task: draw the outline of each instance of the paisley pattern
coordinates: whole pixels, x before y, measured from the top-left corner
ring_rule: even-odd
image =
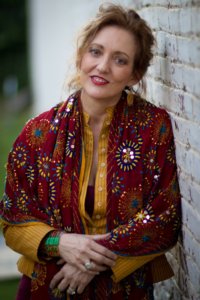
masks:
[[[99,243],[122,256],[130,256],[145,255],[163,252],[175,244],[180,227],[180,197],[177,178],[174,151],[173,136],[169,117],[165,111],[136,96],[132,106],[127,106],[126,97],[124,92],[114,111],[114,115],[110,125],[107,160],[107,230],[112,233],[110,239],[101,240]],[[28,122],[14,144],[8,158],[6,187],[4,196],[0,203],[1,220],[7,224],[25,224],[33,222],[43,222],[55,228],[77,233],[84,233],[84,228],[79,211],[79,180],[82,157],[82,141],[80,92],[76,92],[64,102]],[[130,299],[143,299],[146,295],[146,269],[142,268],[125,278],[118,286],[114,284],[110,275],[96,278],[80,296],[72,296],[76,300],[92,299],[93,292],[97,289],[105,300]],[[50,280],[57,271],[56,263],[44,265],[36,264],[32,278],[32,299],[36,300],[38,296],[48,299],[47,293]],[[51,293],[51,299],[60,299],[64,296],[56,290]]]

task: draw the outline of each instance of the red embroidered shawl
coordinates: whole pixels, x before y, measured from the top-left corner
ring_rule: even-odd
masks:
[[[136,96],[132,106],[127,106],[126,95],[124,92],[115,109],[110,128],[107,159],[107,231],[111,233],[111,239],[99,241],[101,244],[121,255],[133,256],[157,253],[168,249],[176,243],[180,225],[180,198],[176,170],[173,136],[169,116],[165,111]],[[79,181],[82,153],[82,136],[80,94],[79,92],[72,96],[65,102],[29,121],[15,142],[9,157],[7,168],[7,177],[5,193],[0,208],[2,220],[10,224],[18,224],[41,221],[59,229],[63,229],[69,232],[84,233],[84,230],[78,208]]]

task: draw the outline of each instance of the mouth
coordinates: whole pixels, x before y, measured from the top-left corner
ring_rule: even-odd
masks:
[[[105,79],[101,77],[97,76],[91,76],[91,80],[93,83],[94,84],[100,86],[105,85],[109,83],[110,82]]]

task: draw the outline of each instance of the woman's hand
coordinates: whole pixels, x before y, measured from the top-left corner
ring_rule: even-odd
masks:
[[[95,242],[95,240],[101,239],[109,237],[109,234],[97,235],[92,235],[70,234],[65,234],[65,233],[61,235],[59,245],[59,251],[61,258],[63,258],[65,262],[69,263],[69,264],[74,266],[83,272],[86,272],[91,275],[94,274],[94,276],[97,272],[104,271],[108,267],[114,266],[117,255],[111,251]],[[90,267],[86,268],[88,263]]]
[[[76,291],[79,295],[80,294],[84,291],[85,287],[89,284],[92,279],[94,278],[95,274],[90,274],[87,272],[83,272],[78,269],[78,268],[67,263],[65,263],[61,269],[56,274],[51,281],[50,286],[51,289],[57,288],[61,291],[65,291],[67,288],[69,294]]]

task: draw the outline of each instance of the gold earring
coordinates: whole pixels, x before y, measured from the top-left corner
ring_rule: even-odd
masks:
[[[128,106],[132,106],[133,105],[134,95],[129,91],[127,95],[127,104]]]

